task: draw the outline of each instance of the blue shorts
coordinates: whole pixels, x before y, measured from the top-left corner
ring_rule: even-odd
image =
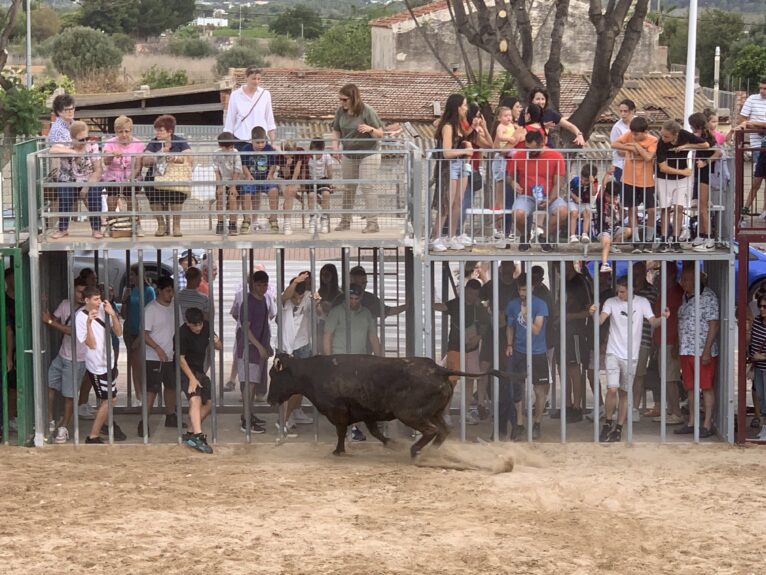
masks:
[[[757,159],[755,159],[754,177],[762,178],[766,177],[766,149],[762,149],[757,155]]]
[[[527,217],[531,216],[536,209],[537,205],[535,199],[530,196],[517,196],[514,201],[512,208],[513,211],[523,210]],[[552,204],[548,206],[547,210],[549,214],[552,212],[557,210],[562,207],[566,207],[567,203],[561,198],[557,198]]]
[[[268,193],[272,189],[278,186],[274,186],[265,184],[248,184],[240,187],[239,194],[242,195],[254,195],[258,193]]]
[[[468,177],[472,171],[471,168],[470,162],[464,159],[454,159],[450,161],[450,180],[459,180]]]
[[[57,391],[64,397],[69,398],[73,398],[75,393],[79,393],[80,386],[85,370],[85,365],[84,361],[79,361],[75,362],[75,368],[73,372],[71,360],[67,360],[57,355],[49,366],[48,375],[48,387]]]

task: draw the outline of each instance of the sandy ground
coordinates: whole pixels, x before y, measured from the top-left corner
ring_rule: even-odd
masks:
[[[0,570],[4,573],[193,573],[336,574],[569,573],[717,574],[761,572],[766,558],[762,539],[766,528],[766,460],[763,449],[710,445],[639,446],[578,444],[534,446],[447,443],[440,451],[428,451],[414,464],[402,447],[390,450],[373,443],[351,445],[348,457],[333,457],[329,443],[217,447],[209,457],[180,446],[91,446],[32,449],[0,449],[0,517]]]

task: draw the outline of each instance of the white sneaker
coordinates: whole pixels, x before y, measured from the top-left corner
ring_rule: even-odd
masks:
[[[473,245],[474,241],[471,237],[464,233],[457,237],[456,239],[465,246],[468,247]]]
[[[496,240],[505,239],[505,237],[504,233],[500,230],[494,230],[492,237],[492,239]]]
[[[330,232],[329,219],[327,216],[322,216],[320,220],[320,233],[322,234],[326,234]]]
[[[69,439],[68,429],[62,426],[58,428],[56,435],[54,439],[54,443],[58,444],[62,444],[66,443]]]
[[[438,252],[445,252],[448,248],[443,238],[439,237],[431,242],[430,247],[431,251]]]
[[[56,430],[56,422],[55,420],[51,420],[49,421],[48,430],[50,435],[52,435]]]
[[[711,238],[706,238],[702,243],[693,248],[694,251],[699,252],[707,252],[715,250],[715,241]]]
[[[283,225],[283,230],[282,230],[284,235],[292,235],[293,233],[290,222],[285,222]]]
[[[638,409],[637,408],[633,408],[633,418],[632,416],[633,422],[639,422],[640,420],[640,413]]]
[[[452,237],[447,245],[448,249],[457,251],[459,250],[463,250],[465,249],[465,245],[457,238],[459,237]]]
[[[757,217],[762,220],[766,220],[766,210],[765,210]]]
[[[762,426],[762,427],[760,432],[756,439],[763,441],[766,441],[766,425]]]
[[[571,244],[575,244],[580,243],[580,240],[578,236],[576,235],[571,235],[569,239],[569,243]]]
[[[684,226],[681,233],[678,238],[679,243],[680,242],[687,242],[689,241],[691,236],[689,228],[686,226]]]
[[[316,216],[311,215],[310,218],[308,228],[309,233],[312,235],[316,234],[317,228]]]
[[[95,412],[98,411],[94,409],[88,404],[83,404],[78,406],[78,414],[81,419],[90,420],[95,419]]]
[[[304,425],[313,423],[314,419],[306,414],[300,407],[292,412],[292,417],[295,423]]]
[[[698,235],[692,242],[692,247],[695,248],[703,244],[704,244],[705,239]]]
[[[580,240],[582,244],[590,244],[591,242],[591,238],[586,234],[582,234],[581,238]]]

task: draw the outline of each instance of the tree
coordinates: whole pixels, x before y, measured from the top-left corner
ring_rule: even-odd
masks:
[[[181,56],[193,58],[202,58],[210,56],[216,53],[215,48],[206,40],[199,38],[190,38],[186,39],[177,39],[170,42],[168,46],[168,52],[175,56]]]
[[[371,33],[367,21],[352,20],[340,23],[327,30],[321,37],[309,44],[306,50],[306,61],[313,66],[322,67],[348,69],[368,69],[371,65]]]
[[[744,21],[741,15],[716,9],[707,9],[702,11],[698,20],[697,39],[696,66],[699,70],[700,76],[700,85],[713,86],[715,48],[720,46],[722,63],[728,56],[732,45],[742,36],[744,29]]]
[[[189,21],[194,12],[195,4],[194,0],[81,0],[77,20],[79,24],[102,30],[109,34],[118,32],[145,37],[156,35],[169,29],[173,30]]]
[[[255,50],[248,48],[236,46],[228,50],[219,54],[216,59],[216,64],[215,71],[220,76],[225,76],[228,72],[229,68],[245,68],[251,65],[265,68],[268,64],[262,55]]]
[[[296,7],[287,10],[278,16],[269,27],[274,33],[289,36],[296,38],[302,37],[306,39],[313,39],[317,38],[322,34],[323,28],[321,16],[318,12],[311,8],[304,5],[297,5]]]
[[[124,54],[132,54],[135,50],[135,42],[133,38],[126,34],[118,32],[110,36],[116,47]]]
[[[585,133],[590,131],[604,109],[613,100],[623,83],[624,76],[641,35],[649,0],[610,0],[604,8],[601,0],[589,0],[589,18],[594,30],[595,43],[590,85],[584,99],[569,119]],[[447,4],[453,14],[457,30],[469,42],[487,52],[512,75],[521,93],[526,94],[533,88],[542,86],[542,81],[532,69],[533,55],[533,29],[527,1],[523,0],[497,0],[492,8],[481,1],[471,2],[473,11],[469,12],[462,0],[448,0]],[[544,69],[545,83],[553,106],[558,108],[560,99],[561,54],[563,47],[563,34],[568,15],[570,0],[556,0],[550,49]],[[618,47],[620,35],[622,40]]]
[[[74,27],[66,30],[54,40],[52,62],[58,71],[75,79],[90,73],[95,73],[117,69],[121,64],[123,55],[111,39],[103,32],[86,27]]]
[[[295,58],[299,57],[301,53],[301,49],[298,43],[285,36],[277,36],[269,41],[269,53],[275,55],[284,57]]]
[[[49,6],[42,5],[31,10],[31,34],[34,41],[39,42],[58,34],[61,28],[61,21],[57,12]]]
[[[736,77],[743,86],[757,86],[760,80],[766,77],[766,44],[749,44],[742,49],[737,55],[729,72],[735,79]]]

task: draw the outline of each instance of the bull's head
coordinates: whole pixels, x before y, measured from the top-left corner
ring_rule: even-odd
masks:
[[[279,405],[288,399],[294,394],[295,382],[291,372],[291,363],[292,359],[289,354],[280,353],[276,355],[269,373],[270,379],[270,383],[268,397],[268,402],[273,406]]]

